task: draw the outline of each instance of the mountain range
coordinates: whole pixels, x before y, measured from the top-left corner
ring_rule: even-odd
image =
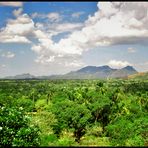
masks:
[[[132,66],[127,66],[123,68],[119,69],[114,69],[106,65],[102,66],[87,66],[80,69],[76,71],[72,71],[68,73],[63,75],[59,75],[43,76],[34,76],[28,73],[14,76],[9,76],[2,79],[99,79],[116,78],[126,78],[130,75],[138,73]]]

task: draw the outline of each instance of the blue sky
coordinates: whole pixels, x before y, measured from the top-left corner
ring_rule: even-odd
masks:
[[[0,2],[0,70],[0,77],[25,73],[29,73],[35,75],[42,75],[63,74],[71,71],[72,70],[76,70],[88,65],[96,65],[94,66],[108,65],[114,68],[121,68],[131,64],[137,71],[148,71],[148,28],[148,18],[147,14],[148,10],[148,2],[139,4],[135,2],[134,3],[120,2]]]

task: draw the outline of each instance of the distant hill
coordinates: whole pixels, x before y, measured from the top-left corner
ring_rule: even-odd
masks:
[[[93,74],[100,71],[105,72],[111,71],[115,69],[109,68],[111,67],[104,65],[106,66],[95,67],[97,66],[87,66],[83,68],[82,68],[76,72],[80,73],[84,73]]]
[[[74,79],[98,79],[115,78],[119,78],[128,77],[129,75],[137,73],[137,71],[131,66],[127,66],[121,69],[113,69],[108,66],[104,65],[106,66],[95,67],[97,66],[89,66],[85,67],[73,72],[67,73],[69,74],[64,75],[64,78],[71,79],[69,78]]]
[[[121,69],[118,69],[111,74],[110,77],[113,78],[119,78],[128,77],[130,75],[139,73],[131,66],[127,66]]]
[[[10,76],[4,78],[6,79],[36,79],[36,77],[32,75],[28,74],[30,73],[25,73],[23,74],[18,75],[14,76]]]
[[[115,69],[108,67],[110,66],[104,65],[106,66],[87,66],[80,69],[76,71],[72,71],[66,74],[62,75],[43,76],[35,76],[28,74],[30,73],[19,75],[7,77],[4,78],[7,79],[99,79],[116,78],[126,78],[130,75],[138,73],[132,66],[127,66],[123,68],[119,69]]]

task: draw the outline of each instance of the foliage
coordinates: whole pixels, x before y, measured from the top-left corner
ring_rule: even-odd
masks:
[[[63,101],[56,104],[54,105],[52,110],[56,117],[58,121],[59,122],[55,125],[53,125],[55,132],[55,133],[60,134],[59,132],[63,129],[68,128],[72,128],[74,131],[74,136],[76,137],[76,141],[79,142],[80,138],[82,137],[85,132],[85,128],[88,123],[91,116],[90,111],[83,105],[78,104],[72,101]]]
[[[133,117],[129,116],[125,116],[127,117],[121,117],[118,119],[113,123],[107,126],[107,131],[110,138],[111,136],[111,140],[114,146],[115,145],[118,143],[118,145],[123,146],[143,146],[144,144],[147,140],[146,138],[147,136],[148,128],[147,130],[148,124],[148,119],[145,117],[144,116],[137,119],[133,119]]]
[[[148,109],[148,81],[145,79],[110,79],[106,80],[0,80],[0,107],[1,105],[0,114],[0,146],[82,146],[148,146],[148,119],[146,118],[148,115],[147,111]]]
[[[37,126],[31,125],[29,123],[29,116],[24,113],[22,108],[11,108],[2,106],[0,110],[0,146],[37,146],[41,143],[40,142],[38,134],[39,136],[39,130]]]

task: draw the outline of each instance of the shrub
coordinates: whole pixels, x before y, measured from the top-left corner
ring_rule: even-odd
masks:
[[[38,127],[34,125],[30,125],[30,117],[27,115],[25,115],[25,112],[24,112],[22,107],[18,108],[14,108],[4,107],[4,106],[0,108],[0,146],[38,146],[40,142],[39,135],[39,129]]]

